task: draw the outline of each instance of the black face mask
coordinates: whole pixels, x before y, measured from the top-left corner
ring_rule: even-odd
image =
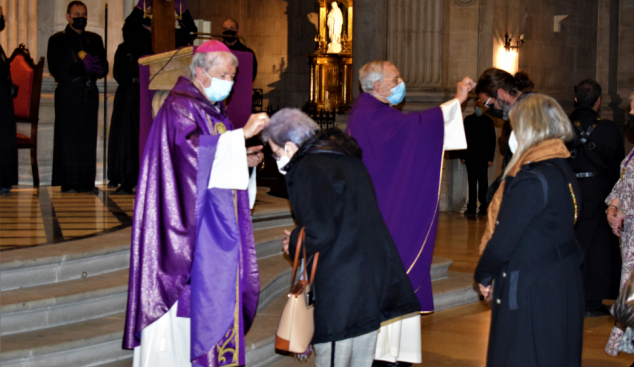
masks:
[[[225,35],[230,36],[232,37],[223,37],[224,41],[227,42],[232,42],[236,40],[237,31],[230,30],[226,30],[221,34]]]
[[[627,117],[627,125],[630,130],[630,131],[634,133],[634,115],[630,114],[628,114]]]
[[[493,107],[490,107],[487,112],[493,117],[496,118],[503,119],[504,115],[504,111],[501,109],[497,109]]]
[[[152,19],[148,17],[144,17],[142,21],[142,24],[146,26],[151,26],[152,22]]]
[[[72,18],[73,20],[72,27],[78,30],[84,30],[87,24],[87,18],[85,17],[75,17],[77,18]]]
[[[3,31],[5,27],[5,22],[4,17],[0,17],[0,31]]]

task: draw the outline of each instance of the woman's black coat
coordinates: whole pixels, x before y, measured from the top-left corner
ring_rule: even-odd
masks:
[[[487,359],[487,366],[551,366],[564,367],[581,365],[581,360],[584,308],[584,296],[580,267],[582,252],[575,239],[574,232],[575,205],[568,184],[571,183],[578,202],[580,194],[574,174],[563,159],[554,159],[524,166],[517,175],[506,179],[505,190],[494,233],[485,250],[476,268],[475,281],[487,286],[494,280],[492,303],[492,317]]]
[[[315,328],[313,343],[321,343],[351,338],[379,329],[381,322],[412,312],[419,311],[420,307],[395,246],[379,210],[372,181],[360,158],[361,152],[354,140],[337,129],[331,129],[301,147],[287,166],[286,183],[293,212],[298,227],[292,232],[289,250],[293,258],[300,228],[305,227],[307,252],[310,257],[316,252],[320,253],[314,286]]]

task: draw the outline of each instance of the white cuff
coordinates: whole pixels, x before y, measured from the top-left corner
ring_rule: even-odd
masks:
[[[253,167],[253,170],[250,179],[249,178],[248,191],[250,209],[253,209],[256,199],[257,189],[256,174],[258,167],[256,166],[257,167]]]
[[[209,180],[208,188],[246,190],[249,184],[247,157],[244,134],[242,129],[236,129],[238,130],[228,131],[221,135],[218,142]]]
[[[444,150],[461,150],[467,148],[466,136],[465,134],[460,101],[455,98],[440,105],[443,115],[445,132],[444,135]]]

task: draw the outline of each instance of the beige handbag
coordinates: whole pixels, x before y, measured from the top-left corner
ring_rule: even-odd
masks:
[[[304,228],[302,228],[298,238],[292,274],[291,287],[287,302],[283,310],[275,337],[275,348],[279,350],[295,353],[305,353],[312,339],[314,331],[314,310],[313,305],[308,306],[308,294],[311,289],[315,274],[319,253],[315,254],[309,283],[306,271],[306,249],[302,246],[305,236]],[[303,279],[299,280],[297,285],[293,286],[299,262],[299,258],[300,248],[303,252],[304,265],[303,274]]]

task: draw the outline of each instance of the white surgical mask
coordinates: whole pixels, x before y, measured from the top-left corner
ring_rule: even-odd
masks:
[[[284,155],[281,156],[276,162],[279,171],[282,175],[286,175],[287,171],[286,172],[283,168],[290,162],[290,158],[288,158],[287,153],[287,147],[285,144],[284,149]]]
[[[509,148],[513,154],[515,153],[518,147],[518,142],[516,138],[515,133],[513,130],[510,135],[509,140],[508,142]]]
[[[219,102],[225,100],[229,95],[231,91],[232,87],[234,83],[233,81],[224,80],[210,77],[211,83],[209,87],[205,88],[199,80],[199,82],[203,88],[207,97],[214,102]],[[209,76],[205,70],[204,72],[209,78]]]

